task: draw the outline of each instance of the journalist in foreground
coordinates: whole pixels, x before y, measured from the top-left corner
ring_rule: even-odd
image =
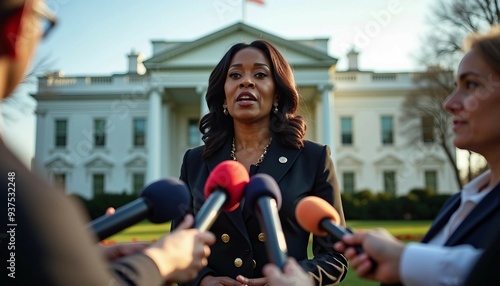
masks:
[[[444,109],[452,115],[454,138],[454,145],[459,148],[481,154],[486,159],[489,169],[467,184],[444,204],[421,243],[403,244],[383,229],[361,232],[346,237],[335,245],[336,250],[345,252],[350,261],[350,265],[360,277],[388,283],[401,283],[405,285],[462,285],[471,271],[478,271],[474,266],[478,258],[486,247],[496,248],[491,245],[492,237],[499,227],[498,223],[500,215],[500,50],[500,29],[494,26],[489,33],[470,36],[465,43],[466,52],[459,65],[456,77],[456,88],[443,103]],[[366,250],[364,254],[358,256],[349,244],[360,244]],[[371,259],[379,265],[374,269]],[[491,272],[499,271],[498,267]]]

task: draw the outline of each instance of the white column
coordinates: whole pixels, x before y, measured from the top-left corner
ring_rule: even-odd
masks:
[[[160,143],[161,135],[161,97],[158,89],[151,89],[149,96],[149,100],[147,128],[147,154],[148,158],[147,169],[147,183],[150,183],[161,178],[161,141]]]
[[[196,87],[196,91],[200,96],[200,119],[205,115],[207,114],[209,110],[207,105],[205,95],[206,97],[207,87],[205,86],[199,85]]]
[[[46,115],[47,111],[42,109],[37,109],[35,112],[37,117],[36,124],[36,134],[35,151],[35,155],[34,159],[31,164],[30,168],[32,169],[37,167],[44,166],[43,162],[45,161],[50,153],[51,148],[49,143],[47,142],[48,140],[47,134],[52,134],[54,139],[55,130],[53,128],[47,128],[47,119]],[[47,168],[39,168],[43,175],[49,180],[52,179],[48,177],[49,173]],[[43,130],[54,130],[51,132],[46,132]]]
[[[163,129],[162,127],[161,137],[162,147],[161,145],[162,158],[161,163],[162,169],[161,173],[162,177],[168,176],[172,176],[175,174],[170,174],[170,170],[173,170],[171,165],[175,162],[172,158],[171,144],[172,138],[170,131],[173,128],[170,128],[170,119],[171,103],[166,102],[162,107],[162,114],[161,118]],[[176,173],[177,175],[178,171],[177,169]]]
[[[206,97],[207,87],[205,86],[199,85],[196,87],[196,91],[200,96],[200,117],[199,119],[201,120],[203,116],[207,114],[209,111],[206,100],[205,95]],[[201,133],[200,135],[200,144],[202,145],[203,143],[201,139]]]
[[[333,119],[335,118],[334,115],[333,92],[332,93],[333,85],[329,83],[325,84],[318,85],[318,89],[322,94],[322,112],[323,120],[322,118],[323,126],[322,124],[323,142],[324,144],[329,146],[332,152],[331,158],[335,162],[336,152],[335,145],[335,141],[333,137],[333,130],[334,124]]]

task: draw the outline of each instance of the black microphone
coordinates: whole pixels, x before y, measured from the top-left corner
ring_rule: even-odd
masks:
[[[94,220],[89,224],[89,228],[94,231],[99,241],[104,239],[147,218],[150,221],[154,223],[163,223],[175,219],[181,219],[189,208],[189,191],[185,183],[180,180],[171,178],[166,179],[157,181],[145,187],[141,192],[137,199],[117,209],[114,214],[107,216],[102,216]]]
[[[206,200],[196,215],[195,218],[194,228],[204,232],[209,229],[218,217],[222,210],[230,212],[234,210],[238,207],[243,196],[244,189],[249,180],[249,176],[245,167],[239,162],[231,160],[220,162],[209,175],[205,184],[204,193]]]
[[[282,271],[287,259],[287,247],[278,212],[281,206],[281,193],[279,187],[274,179],[270,176],[266,174],[261,173],[252,176],[245,189],[245,207],[249,207],[255,209],[259,223],[265,235],[265,244],[269,260],[277,265]]]

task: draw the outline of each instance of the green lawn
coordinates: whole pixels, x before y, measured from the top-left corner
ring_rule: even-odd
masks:
[[[432,221],[348,221],[348,226],[355,230],[360,230],[380,227],[385,228],[394,235],[404,241],[418,241],[428,229]],[[113,244],[111,243],[138,241],[153,241],[157,239],[162,235],[169,232],[170,226],[169,224],[152,224],[147,221],[142,222],[119,233],[107,239],[103,242]],[[349,271],[347,276],[341,284],[347,286],[366,286],[379,285],[380,283],[363,280],[356,277],[354,271]]]

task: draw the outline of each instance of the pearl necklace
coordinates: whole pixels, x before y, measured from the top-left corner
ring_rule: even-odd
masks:
[[[265,146],[264,151],[258,159],[256,163],[257,166],[260,166],[261,162],[262,163],[270,145],[272,140],[272,136],[269,140],[268,144]],[[237,161],[237,159],[235,153],[236,152],[235,147],[235,140],[233,136],[232,145],[232,149],[230,155],[232,159],[232,160]]]

